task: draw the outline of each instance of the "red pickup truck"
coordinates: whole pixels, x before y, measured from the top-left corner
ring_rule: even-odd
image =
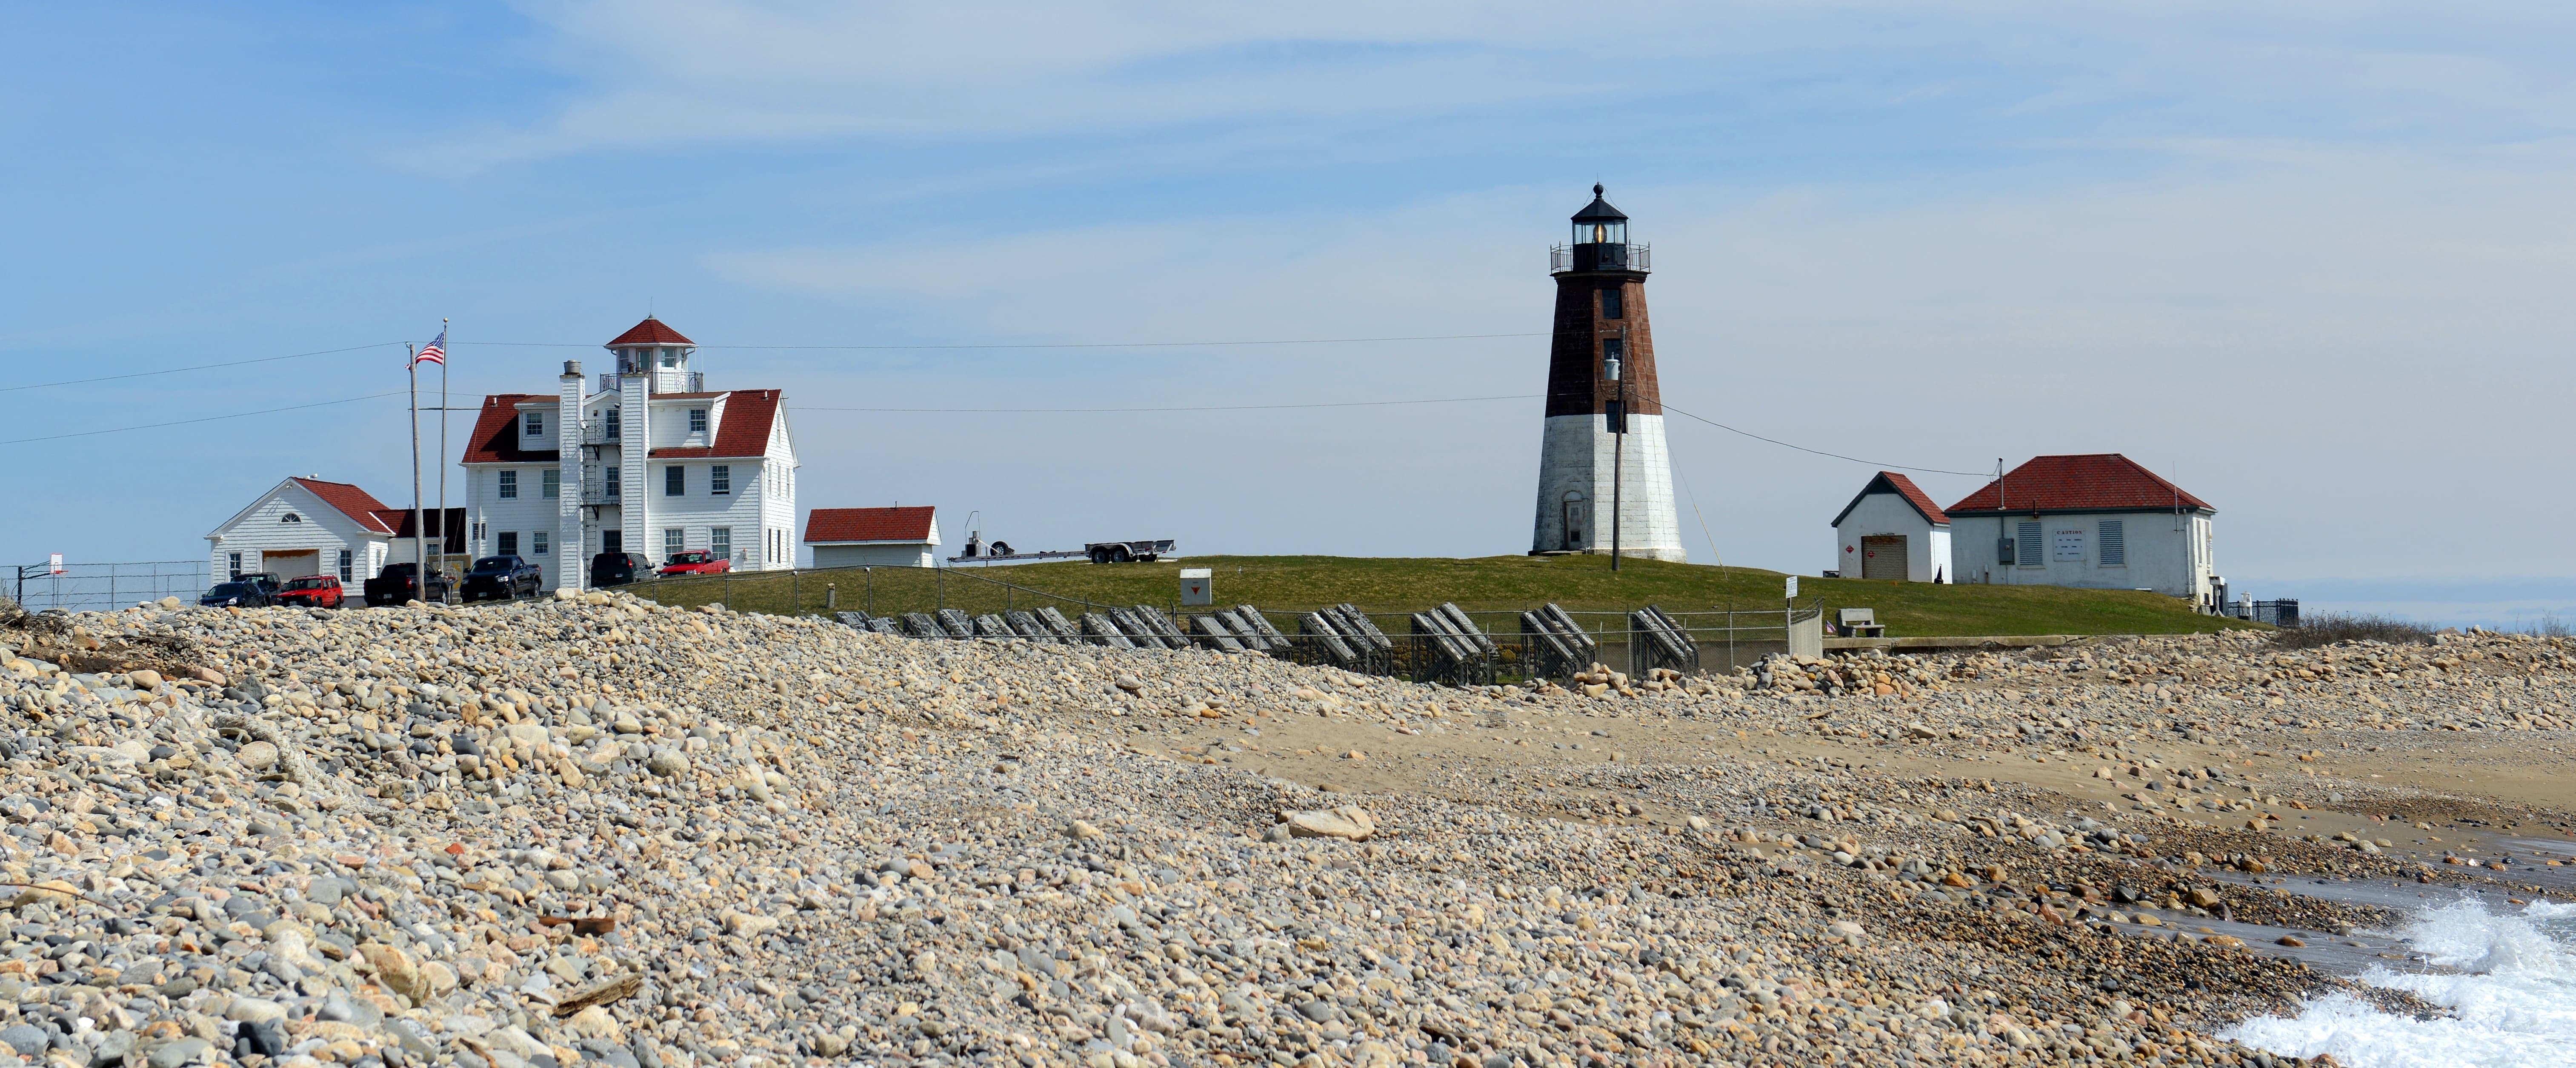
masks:
[[[688,575],[713,574],[729,572],[731,563],[729,558],[715,555],[711,551],[700,550],[672,553],[657,574],[665,578]]]

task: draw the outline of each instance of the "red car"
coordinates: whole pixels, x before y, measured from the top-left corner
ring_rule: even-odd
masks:
[[[335,609],[343,606],[343,586],[335,576],[320,575],[300,577],[290,581],[274,596],[277,605]]]
[[[715,555],[709,551],[685,551],[671,554],[662,568],[656,573],[661,577],[724,573],[730,571],[730,558]]]

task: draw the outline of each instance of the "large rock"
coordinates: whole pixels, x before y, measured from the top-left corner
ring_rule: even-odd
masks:
[[[1291,810],[1280,813],[1282,821],[1293,837],[1323,837],[1357,841],[1365,840],[1376,833],[1377,826],[1372,815],[1359,806],[1345,805],[1326,810]]]
[[[434,992],[430,977],[401,949],[379,943],[365,943],[357,949],[375,969],[379,983],[389,990],[409,998],[416,1004],[426,1001]]]

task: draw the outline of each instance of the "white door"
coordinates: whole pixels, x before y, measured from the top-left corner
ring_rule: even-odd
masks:
[[[319,550],[270,551],[263,554],[264,569],[275,573],[283,580],[291,580],[298,577],[320,574],[320,555]]]

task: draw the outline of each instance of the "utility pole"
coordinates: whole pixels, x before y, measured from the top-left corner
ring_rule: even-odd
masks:
[[[1624,432],[1627,419],[1626,386],[1620,365],[1625,356],[1627,329],[1623,324],[1620,331],[1618,356],[1605,360],[1605,370],[1614,387],[1612,414],[1614,443],[1612,531],[1613,535],[1611,571],[1620,571],[1621,541],[1622,482],[1624,464]]]

